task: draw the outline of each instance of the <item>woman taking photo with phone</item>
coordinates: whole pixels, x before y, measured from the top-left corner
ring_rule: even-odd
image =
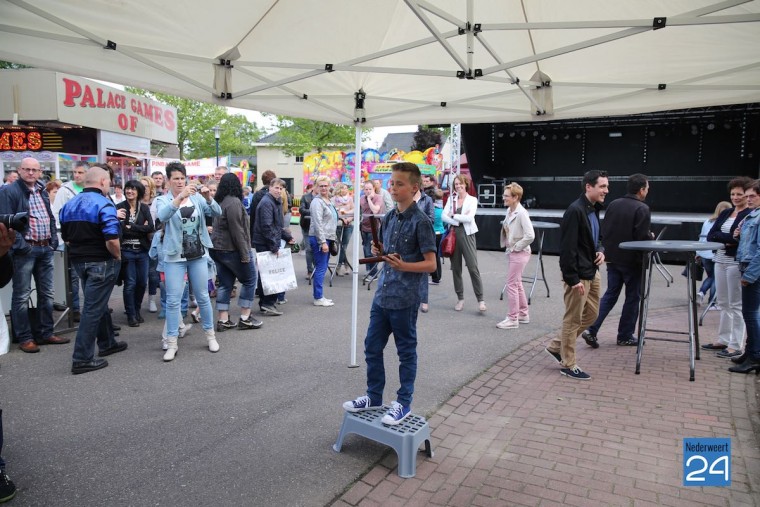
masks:
[[[454,190],[447,202],[442,215],[443,221],[453,227],[456,239],[456,245],[451,260],[451,265],[455,290],[458,300],[454,309],[460,312],[464,307],[464,292],[462,274],[462,263],[463,257],[467,266],[478,304],[478,309],[482,313],[487,310],[483,295],[483,287],[477,261],[477,251],[475,234],[479,231],[475,221],[478,203],[476,198],[468,194],[470,179],[465,175],[459,174],[454,179],[453,186]]]

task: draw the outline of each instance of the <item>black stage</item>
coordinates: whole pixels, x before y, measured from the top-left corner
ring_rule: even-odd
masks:
[[[663,227],[668,227],[661,239],[674,240],[698,240],[702,225],[711,215],[700,213],[685,213],[663,212],[652,214],[652,231],[658,235]],[[506,208],[481,208],[477,210],[476,221],[479,231],[476,236],[478,249],[485,250],[502,250],[499,246],[499,242],[501,223],[507,212]],[[529,209],[528,213],[533,221],[539,221],[560,223],[564,210],[537,209]],[[558,254],[560,246],[560,229],[549,229],[545,231],[544,247],[544,253],[551,254]],[[674,261],[682,258],[677,255],[663,254],[662,258],[666,261]],[[657,222],[680,223],[680,225],[666,225]],[[536,252],[537,246],[534,241],[532,248]]]

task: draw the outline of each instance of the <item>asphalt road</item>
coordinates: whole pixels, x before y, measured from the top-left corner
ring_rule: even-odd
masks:
[[[334,288],[326,287],[326,297],[336,300],[333,308],[313,307],[310,286],[304,281],[304,256],[295,256],[300,287],[289,295],[281,317],[261,317],[265,324],[259,331],[228,331],[219,335],[220,353],[210,354],[198,325],[181,341],[177,359],[164,364],[159,340],[163,322],[145,311],[146,322],[138,328],[127,328],[119,287],[113,293],[114,320],[123,326],[120,339],[130,343],[127,351],[109,357],[109,368],[78,376],[70,375],[72,345],[46,346],[39,354],[26,354],[15,348],[0,358],[0,401],[3,408],[7,470],[20,489],[14,505],[327,505],[389,451],[386,447],[353,435],[346,437],[341,454],[332,450],[342,419],[342,402],[364,393],[365,384],[362,345],[372,293],[359,286],[358,368],[350,368],[351,277],[335,277]],[[544,285],[537,285],[531,307],[531,323],[516,330],[499,330],[494,325],[505,317],[506,303],[498,299],[506,273],[503,252],[478,252],[489,310],[480,315],[468,277],[465,273],[465,310],[453,311],[456,300],[448,263],[440,286],[430,286],[430,313],[418,316],[419,361],[413,412],[428,416],[463,385],[519,345],[559,327],[563,309],[557,257],[544,258],[552,297],[547,298]],[[652,307],[683,305],[686,286],[677,266],[671,269],[678,280],[670,288],[656,275]],[[386,360],[388,379],[385,400],[392,401],[398,386],[395,348],[389,343]],[[533,273],[536,256],[525,271]]]

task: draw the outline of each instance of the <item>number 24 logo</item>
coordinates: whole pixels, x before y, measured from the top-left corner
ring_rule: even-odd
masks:
[[[705,457],[699,455],[695,455],[688,458],[685,465],[687,469],[691,465],[692,461],[701,461],[703,466],[702,468],[690,472],[686,477],[685,482],[703,482],[707,480],[703,474],[706,470],[709,475],[723,475],[725,481],[729,481],[729,461],[728,456],[722,456],[716,459],[710,464]],[[721,463],[723,464],[723,468],[718,470],[717,466]]]

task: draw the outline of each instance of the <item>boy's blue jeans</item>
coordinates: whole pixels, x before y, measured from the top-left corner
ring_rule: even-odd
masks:
[[[384,308],[373,302],[370,315],[370,321],[365,341],[365,359],[367,366],[367,394],[372,401],[373,405],[382,403],[385,384],[385,374],[383,352],[391,333],[394,335],[399,361],[399,371],[400,387],[397,393],[397,402],[407,407],[411,406],[417,369],[417,354],[416,349],[417,343],[416,324],[419,305],[415,304],[403,309],[390,310]]]

